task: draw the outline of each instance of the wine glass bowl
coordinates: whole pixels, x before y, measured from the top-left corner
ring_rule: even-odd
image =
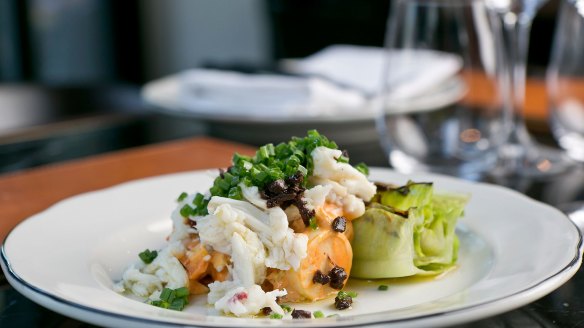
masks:
[[[494,176],[523,176],[533,178],[547,178],[565,172],[572,164],[563,153],[556,149],[540,145],[532,138],[527,129],[523,113],[525,101],[526,66],[530,32],[533,19],[539,9],[548,0],[486,0],[488,7],[497,13],[503,27],[503,38],[505,46],[506,60],[511,81],[509,90],[511,100],[510,107],[512,114],[512,127],[509,139],[500,151],[498,168],[492,172]]]
[[[552,132],[558,143],[567,153],[570,158],[580,162],[584,162],[584,1],[563,1],[561,4],[555,34],[552,54],[546,80],[550,98],[550,121]]]
[[[407,173],[418,171],[431,171],[469,178],[476,178],[496,164],[499,146],[506,141],[509,130],[508,98],[504,90],[509,87],[503,59],[501,33],[499,23],[485,5],[485,1],[449,0],[395,0],[393,4],[388,26],[386,45],[386,80],[382,95],[384,101],[376,123],[391,166],[399,171]],[[425,76],[436,83],[420,88],[411,97],[416,97],[448,84],[458,85],[459,93],[448,102],[424,111],[402,109],[396,111],[395,100],[405,84],[403,80],[395,77],[404,65],[422,65],[424,56],[433,58],[440,69],[428,70]]]

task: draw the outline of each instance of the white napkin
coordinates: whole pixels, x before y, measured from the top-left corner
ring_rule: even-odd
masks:
[[[410,98],[422,95],[428,91],[434,89],[442,83],[455,75],[462,68],[462,59],[456,55],[429,50],[401,50],[387,51],[382,48],[346,45],[332,45],[304,59],[283,61],[283,69],[293,73],[314,76],[319,76],[332,81],[338,84],[359,90],[370,96],[381,93],[384,81],[383,71],[388,72],[387,79],[390,89],[391,98],[398,99]],[[386,64],[390,66],[386,70]]]
[[[294,76],[250,74],[207,69],[192,69],[148,83],[143,89],[143,97],[149,102],[173,110],[186,111],[210,117],[234,117],[256,119],[321,118],[345,119],[354,117],[371,118],[380,104],[389,104],[386,109],[394,112],[431,110],[458,100],[466,90],[462,81],[455,76],[462,66],[461,59],[454,55],[430,51],[398,51],[390,53],[388,58],[384,57],[388,53],[381,48],[339,45],[330,47],[302,60],[285,60],[285,69],[304,76]],[[384,63],[386,59],[390,61],[391,69],[388,76],[391,89],[384,100],[378,96],[383,82]]]
[[[222,114],[250,115],[257,116],[261,115],[274,116],[317,116],[340,113],[349,113],[357,108],[363,107],[366,101],[364,97],[358,92],[341,88],[327,81],[317,78],[311,78],[275,75],[246,74],[226,71],[203,69],[193,69],[180,74],[179,78],[181,82],[180,105],[185,108],[192,111],[204,111]]]

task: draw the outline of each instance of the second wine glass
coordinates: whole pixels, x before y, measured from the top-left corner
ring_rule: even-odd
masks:
[[[510,92],[512,101],[511,106],[513,127],[508,142],[500,149],[500,160],[498,169],[492,173],[499,176],[523,176],[531,178],[546,178],[566,171],[572,164],[565,154],[557,149],[539,144],[532,138],[527,129],[524,116],[526,77],[526,67],[531,27],[534,18],[540,7],[548,0],[487,0],[488,7],[497,13],[504,31],[503,36],[506,61],[511,81]]]

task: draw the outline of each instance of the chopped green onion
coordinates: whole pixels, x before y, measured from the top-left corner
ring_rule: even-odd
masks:
[[[386,285],[379,285],[378,288],[379,291],[386,291],[388,290],[388,286]]]
[[[188,288],[184,287],[180,287],[182,288],[175,289],[176,297],[178,297],[180,298],[189,296],[190,292],[189,292]]]
[[[230,183],[223,178],[224,179],[215,180],[215,185],[219,187],[220,189],[224,191],[228,191],[230,187]]]
[[[159,307],[164,308],[168,308],[169,304],[167,302],[160,300],[153,300],[155,301],[151,301],[150,304]]]
[[[281,315],[283,314],[273,313],[268,316],[272,319],[282,319],[283,317],[283,315]]]
[[[187,301],[183,298],[177,298],[172,301],[169,307],[169,309],[180,311],[182,311],[186,305],[187,303]]]
[[[369,170],[368,166],[364,163],[360,163],[355,166],[355,167],[357,170],[366,176],[370,175],[369,174]]]
[[[182,192],[177,199],[178,202],[179,200],[179,202],[184,200],[188,195],[186,192]]]
[[[197,193],[192,202],[192,204],[198,207],[202,205],[204,201],[204,195],[200,193]]]
[[[349,158],[345,156],[339,156],[341,157],[337,158],[337,162],[342,163],[349,163]]]
[[[241,155],[237,153],[236,152],[233,156],[232,160],[233,164],[237,164],[243,161],[248,161],[248,163],[251,159],[251,157],[243,155]]]
[[[228,195],[229,198],[239,200],[243,199],[243,196],[241,188],[238,186],[234,186],[236,187],[233,187],[229,190]]]
[[[285,304],[281,304],[283,305],[280,305],[282,309],[286,312],[292,312],[292,308],[289,306]]]
[[[249,156],[234,154],[232,160],[232,166],[216,178],[209,191],[211,196],[217,196],[235,199],[244,199],[239,185],[256,186],[261,190],[274,181],[288,178],[299,172],[308,178],[312,173],[314,165],[311,153],[316,147],[327,147],[333,149],[339,149],[336,144],[314,130],[310,130],[304,138],[292,137],[290,141],[280,143],[276,146],[269,144],[259,147],[254,156]],[[208,200],[201,195],[193,199],[194,210],[184,209],[184,214],[197,215],[207,215]],[[307,187],[308,179],[304,179],[303,187]],[[340,161],[349,160],[345,157],[340,157]]]
[[[297,169],[299,171],[305,176],[309,175],[308,174],[308,170],[304,167],[305,166],[299,165]]]
[[[313,311],[314,318],[322,318],[324,317],[324,313],[321,311],[315,311],[314,313]]]
[[[156,250],[151,251],[148,249],[147,249],[142,252],[138,254],[139,257],[144,263],[149,264],[157,257],[158,253]]]
[[[357,292],[349,291],[339,291],[337,295],[338,298],[341,299],[345,299],[350,297],[351,298],[355,298],[359,295],[358,294]]]
[[[312,230],[317,230],[318,228],[318,226],[316,222],[316,218],[315,217],[311,217],[309,220],[309,225]]]
[[[189,217],[193,212],[193,208],[188,205],[184,205],[180,210],[180,212],[181,216],[185,217]]]
[[[171,302],[173,301],[176,295],[176,292],[173,290],[168,288],[164,288],[160,295],[160,299],[164,301]]]
[[[173,310],[182,311],[188,303],[189,290],[185,287],[181,287],[176,289],[164,288],[160,294],[159,300],[150,301],[150,304],[159,307]]]

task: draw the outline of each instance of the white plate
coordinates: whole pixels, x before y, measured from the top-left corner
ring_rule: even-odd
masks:
[[[196,92],[192,91],[185,79],[185,74],[194,74],[187,71],[151,81],[144,85],[141,91],[142,98],[159,112],[169,115],[202,119],[212,122],[265,123],[323,123],[334,124],[358,121],[373,121],[375,117],[375,109],[371,106],[379,106],[380,97],[374,99],[363,107],[346,107],[338,110],[333,107],[326,110],[311,111],[307,108],[287,108],[284,102],[279,107],[268,106],[260,99],[256,102],[249,100],[237,106],[232,104],[212,103],[206,104],[202,101],[194,101],[197,97]],[[460,100],[467,91],[467,87],[462,79],[458,77],[452,77],[426,91],[423,96],[401,99],[390,99],[391,108],[386,111],[394,113],[431,111],[446,107]],[[281,99],[287,99],[283,95]],[[254,95],[250,94],[248,98]]]
[[[452,178],[434,175],[415,175],[415,181],[433,181],[438,190],[468,192],[473,195],[458,229],[461,239],[459,268],[438,279],[430,280],[405,279],[396,281],[371,283],[352,281],[348,289],[360,292],[353,309],[340,312],[340,317],[295,322],[264,319],[243,319],[214,316],[202,297],[193,301],[185,311],[179,312],[157,308],[117,294],[110,288],[128,263],[137,259],[137,253],[145,249],[160,247],[171,228],[169,217],[176,198],[182,191],[202,191],[210,185],[215,172],[190,172],[140,180],[67,199],[19,224],[8,236],[2,248],[2,267],[10,283],[20,292],[37,303],[68,316],[102,326],[136,327],[155,326],[272,326],[317,327],[360,326],[374,324],[396,327],[441,326],[476,320],[520,307],[549,293],[568,280],[581,264],[582,238],[574,224],[558,210],[530,199],[516,192],[496,186],[472,183]],[[404,184],[409,177],[384,169],[373,169],[371,177],[376,180]],[[296,307],[311,310],[321,309],[326,314],[334,313],[331,300]],[[389,284],[389,291],[377,291],[377,284]]]

